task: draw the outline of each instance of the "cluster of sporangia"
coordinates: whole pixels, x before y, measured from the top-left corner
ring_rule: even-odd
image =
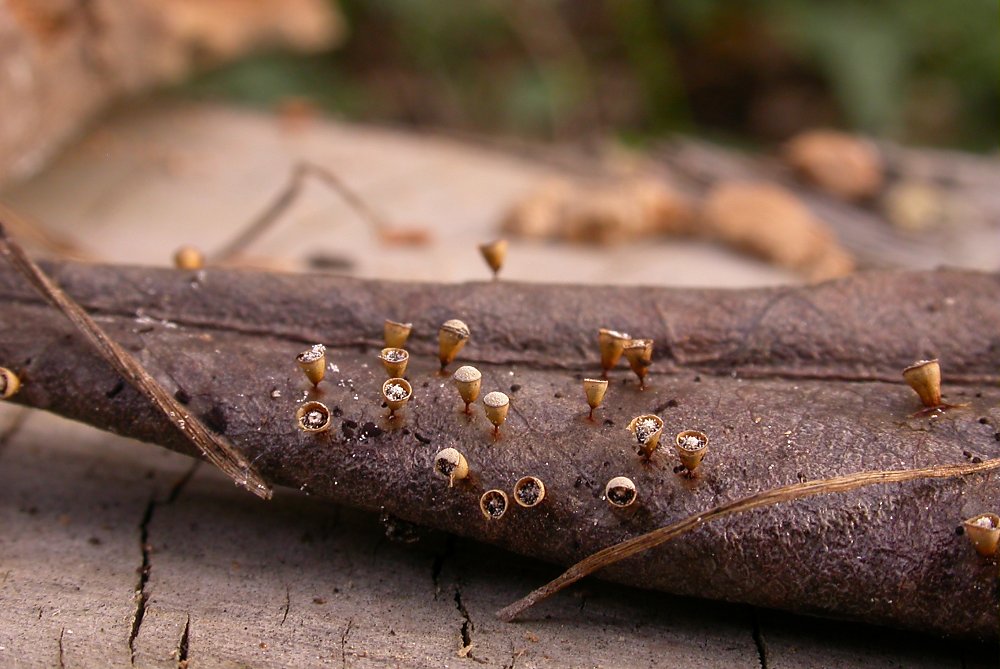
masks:
[[[583,388],[590,411],[587,417],[593,420],[593,412],[601,405],[608,387],[607,375],[624,355],[643,389],[647,371],[652,362],[653,340],[632,338],[615,330],[601,329],[598,334],[603,379],[583,379]],[[391,417],[408,403],[413,393],[411,385],[404,377],[410,354],[403,348],[411,332],[411,324],[386,320],[384,324],[384,345],[379,357],[389,377],[382,385],[382,395]],[[919,361],[903,370],[903,378],[919,396],[924,408],[915,415],[932,414],[958,406],[942,402],[940,365],[937,359]],[[965,520],[962,527],[977,551],[987,557],[995,555],[1000,547],[1000,514],[982,513]],[[674,446],[687,476],[694,476],[708,449],[709,439],[702,431],[686,430],[675,435]],[[649,459],[658,447],[664,425],[662,419],[652,413],[633,418],[627,429],[634,436],[639,456]],[[470,330],[464,322],[454,319],[442,323],[438,334],[440,363],[443,372],[470,339]],[[469,465],[463,454],[454,448],[446,448],[435,456],[432,470],[449,481],[449,488],[469,476]],[[295,414],[296,426],[306,432],[323,432],[330,428],[332,416],[327,406],[317,401],[308,401],[299,406]],[[480,395],[482,375],[474,366],[462,366],[451,376],[468,414]],[[638,494],[635,484],[628,477],[616,476],[606,483],[604,498],[614,508],[627,508],[636,502]],[[297,364],[315,387],[323,380],[326,368],[325,346],[318,344],[297,355]],[[542,504],[546,493],[544,483],[536,476],[524,476],[513,487],[514,500],[520,506],[529,508]],[[494,426],[494,437],[498,436],[509,410],[509,397],[502,392],[492,391],[482,398],[486,417]],[[504,516],[508,508],[508,496],[504,490],[491,489],[480,497],[480,508],[486,519],[497,520]],[[507,249],[507,241],[500,240],[480,246],[480,251],[496,277],[503,264]],[[9,399],[19,391],[22,381],[12,370],[0,366],[0,399]],[[184,247],[174,259],[178,267],[201,267],[204,261],[197,251]]]
[[[386,320],[383,329],[385,345],[378,356],[389,377],[382,385],[382,396],[391,418],[412,398],[412,385],[404,378],[410,355],[404,348],[413,324]],[[642,386],[652,357],[653,341],[649,339],[634,340],[621,333],[603,329],[598,333],[604,376],[616,366],[623,354],[628,359]],[[462,320],[452,319],[443,323],[438,330],[439,358],[442,372],[454,360],[470,338],[470,330]],[[651,413],[633,418],[627,429],[633,435],[640,456],[649,459],[658,447],[664,424],[661,418]],[[708,449],[708,436],[701,432],[688,430],[676,435],[675,446],[686,474],[692,477]],[[469,465],[464,455],[455,448],[445,448],[434,457],[433,471],[448,480],[450,488],[469,476]],[[452,380],[465,406],[464,412],[469,415],[481,392],[482,373],[474,366],[461,366],[453,373]],[[330,429],[331,413],[326,405],[317,401],[307,401],[296,410],[296,425],[305,432],[321,432]],[[513,501],[526,509],[543,503],[546,492],[544,482],[535,476],[524,476],[513,487]],[[639,498],[636,486],[630,479],[618,475],[607,483],[604,497],[613,508],[627,508]],[[297,363],[314,386],[323,380],[327,363],[325,346],[318,344],[297,355]],[[485,414],[494,427],[494,438],[498,437],[511,402],[504,392],[492,391],[481,397]],[[506,491],[492,488],[481,495],[480,508],[486,518],[493,520],[503,517],[510,505]],[[608,388],[608,380],[604,379],[584,379],[583,388],[590,410],[588,418],[593,421],[593,413],[601,404]]]
[[[583,390],[590,409],[588,418],[593,420],[594,412],[602,403],[608,388],[608,374],[624,356],[638,378],[640,389],[645,388],[645,378],[652,361],[653,339],[633,339],[627,334],[608,329],[599,329],[598,339],[603,377],[583,379]],[[382,395],[392,418],[412,397],[412,387],[404,377],[410,355],[404,348],[411,331],[411,324],[385,320],[383,332],[385,343],[379,357],[389,377],[382,385]],[[918,362],[902,371],[904,379],[917,393],[925,407],[920,413],[936,413],[952,406],[941,402],[940,368],[937,360]],[[675,436],[674,446],[682,464],[676,469],[693,478],[708,450],[709,438],[704,432],[686,429]],[[1000,515],[980,514],[965,521],[964,529],[978,552],[993,556],[1000,543]],[[639,455],[648,460],[658,448],[664,424],[659,415],[645,414],[633,418],[626,429],[632,434]],[[454,319],[443,322],[438,331],[439,358],[443,372],[470,339],[470,330],[464,322]],[[435,455],[433,472],[447,479],[450,487],[470,476],[470,466],[464,454],[454,448],[445,448]],[[482,373],[473,366],[461,366],[453,373],[452,379],[469,415],[481,392]],[[635,483],[627,477],[617,476],[607,482],[603,498],[614,508],[624,509],[635,504],[639,496]],[[513,488],[513,498],[518,505],[527,508],[538,506],[545,500],[546,490],[543,481],[533,475],[519,478]],[[295,418],[300,429],[311,432],[329,429],[331,419],[329,410],[322,403],[313,401],[299,407]],[[482,398],[486,416],[494,426],[494,435],[498,436],[509,410],[509,397],[502,392],[492,391]],[[324,346],[318,344],[298,355],[298,364],[315,385],[322,380],[326,364]],[[507,513],[510,498],[504,490],[490,489],[481,495],[480,510],[488,520],[498,520]],[[507,249],[505,243],[495,242],[479,248],[496,277]]]

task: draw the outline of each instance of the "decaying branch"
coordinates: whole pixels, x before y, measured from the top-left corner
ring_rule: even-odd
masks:
[[[239,449],[269,483],[295,487],[337,502],[391,513],[406,520],[469,536],[559,564],[572,564],[608,547],[772,489],[864,472],[887,477],[875,485],[734,513],[606,567],[601,577],[661,590],[968,637],[997,637],[997,564],[978,555],[955,528],[967,517],[1000,507],[996,473],[967,463],[974,457],[989,465],[999,456],[1000,278],[968,272],[871,273],[813,287],[736,291],[524,285],[501,282],[440,286],[217,270],[195,273],[66,263],[47,266],[56,282],[187,409]],[[17,273],[0,266],[0,363],[17,371],[25,382],[16,400],[188,453],[197,452],[143,396],[127,385]],[[483,392],[500,389],[511,396],[511,410],[499,441],[479,408],[470,418],[448,378],[437,374],[436,328],[456,316],[470,325],[473,338],[458,357],[483,371]],[[589,422],[580,379],[599,371],[595,331],[605,325],[657,340],[656,355],[643,392],[625,368],[616,370],[596,422]],[[665,437],[688,428],[711,434],[712,448],[694,480],[674,473],[675,457],[664,448],[645,463],[636,456],[625,428],[632,416],[656,412],[666,423]],[[391,421],[381,403],[381,327],[384,318],[414,322],[409,371],[414,397]],[[910,417],[920,404],[898,375],[912,360],[933,355],[943,360],[946,401],[970,405],[935,417]],[[510,487],[525,474],[545,481],[545,501],[535,509],[513,508],[499,521],[485,522],[477,505],[484,489]],[[295,353],[314,342],[325,342],[331,368],[316,391],[295,366]],[[306,398],[325,402],[334,417],[331,431],[315,434],[297,431],[292,415]],[[453,487],[431,471],[434,454],[451,446],[466,456],[471,474]],[[601,498],[606,481],[621,474],[635,481],[640,500],[626,511],[613,511]],[[884,472],[950,466],[963,477],[906,480]]]

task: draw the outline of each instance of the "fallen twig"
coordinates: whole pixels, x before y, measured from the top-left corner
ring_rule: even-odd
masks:
[[[271,489],[242,454],[223,438],[209,431],[199,419],[192,415],[143,369],[139,363],[108,336],[82,308],[65,294],[24,252],[19,245],[8,237],[0,222],[0,254],[44,296],[63,313],[100,354],[108,362],[133,386],[158,407],[162,412],[201,452],[205,457],[241,486],[266,499],[271,496]]]
[[[244,252],[275,224],[286,211],[299,197],[308,177],[316,178],[333,190],[377,233],[383,234],[391,227],[371,206],[332,171],[312,163],[300,162],[294,166],[287,183],[269,205],[248,224],[246,228],[209,257],[212,263],[224,263],[232,260]]]
[[[880,471],[868,471],[832,478],[798,483],[771,489],[717,506],[702,513],[697,513],[674,523],[601,550],[573,565],[557,578],[497,612],[497,617],[511,622],[529,608],[585,577],[628,558],[661,545],[696,529],[707,523],[729,516],[759,508],[788,502],[813,496],[839,493],[879,484],[900,483],[922,479],[962,477],[996,470],[1000,465],[1000,459],[993,459],[982,463],[947,465],[904,470]]]

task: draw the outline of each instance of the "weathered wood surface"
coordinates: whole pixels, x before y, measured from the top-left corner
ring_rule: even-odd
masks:
[[[146,634],[158,629],[140,662],[170,666],[188,613],[192,614],[190,657],[199,667],[219,664],[200,655],[215,647],[233,648],[226,662],[270,667],[303,663],[295,648],[308,642],[302,636],[275,636],[266,657],[255,633],[260,610],[284,612],[284,580],[304,579],[292,592],[307,593],[337,574],[318,573],[331,555],[351,555],[363,568],[353,587],[369,592],[370,583],[394,583],[372,596],[319,606],[305,593],[287,620],[299,615],[329,664],[340,665],[341,635],[359,610],[367,619],[418,614],[424,622],[395,637],[383,626],[355,639],[356,620],[345,644],[348,667],[374,648],[414,648],[411,659],[381,662],[409,666],[476,664],[456,657],[464,619],[446,593],[456,579],[464,584],[463,601],[475,624],[473,656],[490,658],[490,667],[511,664],[511,649],[527,648],[516,666],[594,666],[632,666],[630,652],[637,666],[714,666],[762,666],[754,639],[753,612],[740,605],[717,605],[589,583],[543,605],[530,622],[511,626],[494,622],[492,612],[556,573],[554,569],[499,552],[504,574],[496,575],[497,552],[460,539],[442,568],[448,623],[440,633],[439,608],[416,614],[421,597],[394,597],[433,572],[434,557],[444,552],[443,537],[405,548],[380,540],[381,530],[372,516],[340,511],[342,533],[327,531],[319,549],[304,544],[292,570],[281,565],[295,537],[330,525],[330,505],[282,491],[270,509],[285,509],[277,522],[247,495],[202,467],[188,486],[204,485],[205,493],[187,506],[185,524],[173,520],[188,487],[171,506],[158,507],[149,527],[154,548],[169,529],[184,543],[196,541],[203,552],[186,558],[175,585],[164,584],[154,550]],[[436,240],[422,249],[381,248],[334,196],[312,186],[281,227],[261,242],[259,253],[288,260],[318,252],[349,260],[358,276],[384,277],[388,268],[404,263],[417,278],[455,281],[487,276],[472,245],[489,237],[504,205],[552,170],[507,157],[388,132],[325,123],[292,133],[276,118],[210,107],[159,105],[120,115],[58,161],[50,173],[4,196],[19,208],[77,239],[102,259],[164,264],[179,244],[192,242],[214,249],[256,213],[282,185],[293,161],[305,158],[335,169],[393,220],[428,226]],[[186,471],[187,460],[36,414],[0,458],[5,508],[3,527],[25,547],[18,562],[18,600],[8,585],[0,588],[4,657],[27,666],[53,666],[63,625],[44,614],[46,605],[91,624],[89,642],[71,625],[78,655],[65,666],[103,665],[104,645],[118,648],[125,664],[141,556],[139,529],[152,494],[162,499]],[[567,276],[583,282],[742,285],[793,281],[790,275],[696,241],[663,246],[633,245],[603,251],[514,244],[506,273],[513,278],[559,280]],[[912,667],[963,666],[962,646],[876,628],[759,612],[760,640],[769,667]],[[114,497],[110,504],[89,514],[121,560],[90,561],[81,541],[58,521],[97,490]],[[198,563],[231,564],[250,553],[259,567],[258,592],[277,597],[239,608],[214,602],[242,603],[247,593],[221,568],[208,573],[197,590],[184,579],[201,571]],[[70,601],[65,584],[90,581],[98,564],[121,583]],[[965,666],[996,666],[994,648],[966,649]],[[217,541],[218,517],[232,512],[242,527],[229,541]],[[398,557],[385,570],[357,545],[376,546]],[[54,500],[33,515],[24,500],[44,491]],[[668,635],[675,624],[696,613],[699,626]],[[125,466],[132,474],[109,482],[100,476]],[[625,602],[615,615],[606,614],[612,596]],[[156,597],[171,591],[174,604],[161,609]],[[151,462],[163,457],[154,478],[146,481]],[[48,555],[69,555],[48,569]],[[3,543],[0,561],[5,564],[12,544]],[[469,585],[474,579],[480,591],[472,600]]]

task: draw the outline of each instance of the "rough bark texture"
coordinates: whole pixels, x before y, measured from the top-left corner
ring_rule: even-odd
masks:
[[[220,271],[189,273],[66,264],[51,266],[57,281],[201,417],[251,456],[270,480],[350,505],[377,510],[565,565],[600,548],[744,494],[792,482],[863,470],[961,462],[965,451],[984,458],[1000,456],[997,433],[1000,367],[1000,278],[973,272],[874,273],[820,286],[733,292],[561,287],[499,283],[436,286]],[[1000,507],[994,475],[878,487],[763,510],[722,521],[604,572],[606,578],[657,589],[963,636],[997,637],[997,565],[979,557],[954,529],[965,516]],[[0,271],[0,359],[26,378],[19,401],[183,451],[191,448],[71,332],[67,323],[6,268]],[[468,420],[449,381],[436,373],[436,327],[450,316],[464,319],[474,334],[460,361],[474,361],[484,372],[484,392],[500,388],[512,396],[512,413],[498,442],[480,412]],[[596,423],[587,423],[579,379],[597,370],[594,332],[603,325],[658,339],[658,354],[645,393],[620,369]],[[701,477],[691,482],[673,474],[674,457],[663,451],[645,466],[634,456],[624,427],[632,416],[652,411],[662,414],[668,435],[691,427],[708,432],[713,443]],[[381,367],[374,357],[385,317],[415,322],[410,373],[416,396],[395,421],[380,406]],[[907,418],[917,408],[913,394],[897,380],[901,367],[928,354],[942,357],[948,399],[972,404],[939,419]],[[514,509],[500,522],[486,523],[478,513],[478,496],[485,488],[508,488],[525,473],[544,479],[548,493],[539,510]],[[294,366],[294,353],[316,340],[326,342],[335,367],[315,394]],[[335,411],[333,430],[318,437],[296,432],[291,418],[300,400],[316,395]],[[464,451],[475,474],[455,491],[430,473],[433,454],[449,445]],[[614,514],[600,498],[606,480],[621,473],[637,481],[641,504],[631,515]]]
[[[4,107],[0,119],[0,184],[35,172],[51,154],[110,102],[154,85],[178,81],[194,68],[233,58],[261,46],[282,44],[305,50],[329,46],[341,33],[340,21],[327,0],[229,0],[209,2],[185,0],[7,0],[0,7],[0,97]]]

